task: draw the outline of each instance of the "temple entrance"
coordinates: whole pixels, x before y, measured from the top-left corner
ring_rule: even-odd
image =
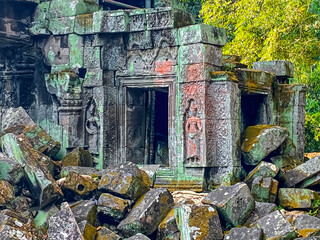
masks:
[[[159,164],[163,166],[169,166],[168,135],[168,110],[168,87],[162,87],[160,88],[127,88],[125,117],[126,127],[126,160],[139,164]]]
[[[249,126],[251,126],[261,124],[268,124],[268,119],[267,98],[268,96],[264,94],[249,94],[247,95],[242,95],[241,98],[241,132],[242,132]]]

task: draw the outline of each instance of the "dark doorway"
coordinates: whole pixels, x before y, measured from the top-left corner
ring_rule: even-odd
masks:
[[[168,88],[127,88],[126,124],[127,139],[126,142],[126,155],[127,160],[140,164],[159,164],[167,167],[169,163],[168,142]]]
[[[242,132],[249,126],[251,126],[261,124],[268,124],[267,111],[267,106],[266,102],[267,98],[267,95],[259,94],[250,94],[248,95],[242,95],[241,98],[241,132]]]

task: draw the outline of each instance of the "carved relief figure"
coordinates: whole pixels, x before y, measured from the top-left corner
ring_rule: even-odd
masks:
[[[88,149],[90,153],[95,154],[99,154],[99,137],[100,121],[99,116],[96,112],[96,104],[93,98],[90,102],[89,106],[88,106],[86,114],[87,118],[85,125],[86,133],[87,131],[86,138],[86,142],[88,145]]]
[[[189,104],[189,107],[186,114],[187,115],[187,119],[185,127],[186,137],[187,135],[187,141],[186,145],[187,149],[187,159],[189,164],[196,163],[199,161],[200,157],[200,135],[202,131],[202,125],[201,120],[198,116],[198,111],[196,102],[192,99]]]

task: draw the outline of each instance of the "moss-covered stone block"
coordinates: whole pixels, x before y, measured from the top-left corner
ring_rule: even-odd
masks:
[[[100,222],[107,222],[111,220],[111,221],[120,222],[125,216],[127,214],[130,207],[133,202],[129,200],[120,198],[107,193],[102,193],[99,198],[98,203],[98,209],[97,209],[99,214]]]
[[[318,200],[320,200],[319,196],[315,191],[307,189],[291,188],[280,188],[278,192],[278,195],[279,203],[283,208],[290,209],[309,209],[312,207],[313,201]]]
[[[62,0],[52,0],[50,6],[50,11],[49,18],[56,18],[65,17],[76,16],[76,15],[92,13],[99,10],[99,4],[98,0],[70,0],[66,1]]]
[[[61,35],[74,33],[75,19],[74,15],[73,17],[63,17],[50,19],[49,24],[48,30],[54,35]]]
[[[251,165],[256,165],[262,160],[269,154],[273,151],[277,149],[285,140],[289,135],[287,129],[279,126],[267,125],[257,125],[255,126],[250,126],[243,132],[242,137],[242,143],[241,147],[242,155],[246,164]]]
[[[222,46],[226,44],[226,30],[222,28],[219,28],[204,24],[196,24],[198,25],[193,25],[185,27],[179,29],[179,35],[180,43],[181,45],[185,45],[199,43],[203,43],[215,45]]]

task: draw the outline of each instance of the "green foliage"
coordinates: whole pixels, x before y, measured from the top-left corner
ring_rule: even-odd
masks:
[[[243,57],[243,62],[249,65],[256,61],[265,60],[275,60],[279,59],[292,61],[298,66],[310,66],[315,63],[315,57],[320,55],[319,41],[317,35],[319,32],[320,23],[316,8],[311,13],[310,8],[311,0],[257,0],[253,1],[249,0],[209,0],[203,2],[201,13],[205,23],[226,28],[229,34],[229,41],[224,49],[225,53],[238,55]]]
[[[320,81],[320,66],[316,65],[320,58],[320,0],[210,0],[203,0],[203,4],[201,12],[205,23],[220,27],[226,28],[228,33],[228,42],[224,49],[224,54],[230,54],[242,56],[242,62],[251,66],[254,61],[283,60],[289,60],[295,64],[295,82],[306,83],[308,88],[307,93],[306,118],[306,151],[311,152],[316,151],[320,151]],[[310,68],[314,65],[314,70]]]
[[[320,204],[320,200],[314,200],[312,203],[311,211],[310,209],[308,213],[308,214],[312,216],[317,216],[318,212],[319,212]]]

